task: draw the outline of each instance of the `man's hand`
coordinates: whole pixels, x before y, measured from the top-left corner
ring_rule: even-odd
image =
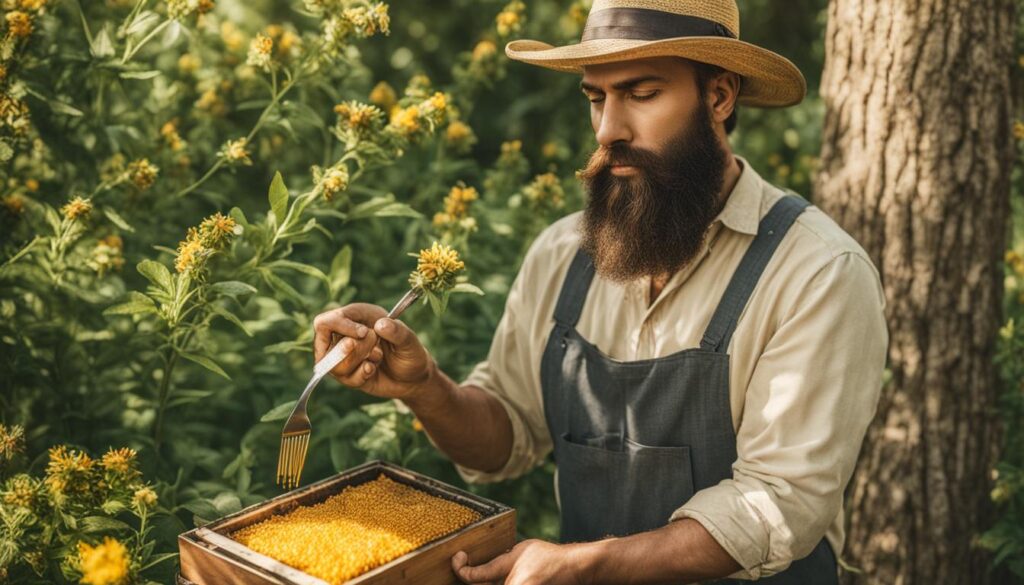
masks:
[[[355,303],[317,315],[314,321],[314,358],[318,362],[339,338],[344,337],[340,342],[347,354],[345,359],[330,372],[341,383],[379,397],[392,398],[407,398],[430,377],[434,362],[413,331],[401,321],[387,318],[387,311],[379,306],[363,303]]]
[[[467,555],[461,551],[452,556],[453,571],[466,584],[503,585],[586,585],[586,570],[580,553],[582,544],[555,544],[540,540],[531,539],[520,542],[508,552],[497,557],[488,563],[472,567],[467,565]]]

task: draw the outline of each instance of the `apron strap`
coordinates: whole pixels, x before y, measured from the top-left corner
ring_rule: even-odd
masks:
[[[740,262],[721,299],[701,340],[700,348],[718,352],[725,352],[740,316],[759,279],[777,247],[797,217],[811,204],[800,196],[795,194],[790,194],[780,199],[760,222],[757,234]]]
[[[581,249],[578,249],[573,259],[566,276],[554,311],[554,317],[557,323],[568,328],[574,327],[578,321],[595,272],[594,264],[588,254]]]

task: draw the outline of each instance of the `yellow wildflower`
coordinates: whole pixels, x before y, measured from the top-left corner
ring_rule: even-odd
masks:
[[[106,536],[101,544],[93,546],[83,542],[78,542],[78,560],[83,576],[80,582],[87,585],[120,585],[127,582],[129,578],[129,553],[126,547],[116,539]]]
[[[110,235],[98,241],[87,263],[89,267],[98,273],[101,277],[109,271],[114,270],[120,270],[124,264],[124,259],[122,254],[123,248],[123,244],[120,237],[115,235]]]
[[[66,219],[73,221],[80,217],[86,216],[93,210],[93,205],[89,199],[84,199],[77,195],[60,209]]]
[[[410,107],[397,110],[393,116],[390,123],[403,136],[409,137],[416,133],[420,129],[419,110],[417,106],[410,106]]]
[[[234,219],[218,212],[213,215],[206,218],[201,223],[199,229],[199,234],[204,246],[213,249],[221,249],[226,246],[231,237],[236,234],[236,230],[237,224]]]
[[[179,58],[177,64],[179,71],[184,74],[190,74],[195,72],[201,67],[202,63],[201,59],[193,53],[184,53]]]
[[[223,115],[227,111],[227,107],[225,103],[221,98],[215,89],[210,88],[204,91],[196,101],[195,104],[196,108],[210,113],[217,116]]]
[[[477,140],[472,128],[463,122],[457,120],[452,122],[447,126],[445,134],[445,139],[447,143],[460,152],[468,150]]]
[[[30,476],[26,474],[20,474],[13,477],[8,481],[3,494],[3,502],[8,505],[32,509],[35,506],[39,498],[39,483]]]
[[[9,213],[13,215],[20,215],[24,209],[24,198],[17,194],[13,194],[4,197],[2,201],[4,206]]]
[[[374,86],[369,95],[370,102],[379,106],[382,110],[387,111],[396,103],[397,99],[396,93],[392,86],[385,81],[380,81]]]
[[[494,42],[487,40],[482,40],[475,46],[472,52],[472,59],[475,61],[483,61],[497,54],[497,48]]]
[[[176,259],[175,266],[176,271],[181,273],[194,271],[201,268],[206,258],[210,255],[211,251],[204,247],[198,236],[198,232],[194,228],[190,228],[187,238],[179,243]]]
[[[82,496],[88,494],[97,487],[94,471],[95,463],[86,453],[60,445],[50,448],[49,453],[49,460],[44,481],[53,499],[58,506],[62,505],[67,498]]]
[[[522,144],[521,140],[504,141],[501,146],[501,153],[499,156],[498,165],[507,167],[514,166],[521,158],[521,150]]]
[[[8,125],[15,134],[24,135],[28,129],[30,121],[28,106],[22,101],[7,94],[0,94],[0,126]]]
[[[182,19],[196,13],[203,14],[210,11],[214,6],[214,0],[167,0],[167,8],[168,14],[171,18]]]
[[[542,145],[542,153],[543,157],[548,159],[552,159],[557,157],[559,153],[559,146],[556,142],[550,141]]]
[[[22,9],[34,12],[41,10],[46,4],[48,0],[20,0],[19,4]]]
[[[0,83],[1,83],[6,79],[7,75],[7,68],[4,64],[0,64]]]
[[[249,151],[246,149],[247,141],[245,137],[232,141],[228,141],[221,150],[221,155],[232,163],[251,165],[252,161],[249,156]]]
[[[229,20],[224,20],[220,26],[220,32],[221,38],[228,50],[233,52],[241,49],[245,42],[245,34],[237,28],[235,24]]]
[[[360,136],[368,135],[375,126],[378,121],[382,120],[383,116],[383,112],[378,108],[374,106],[353,101],[338,104],[334,107],[334,111],[338,116],[338,123],[340,127],[350,129]]]
[[[504,38],[520,31],[525,21],[525,4],[518,0],[516,0],[506,5],[496,18],[496,28],[499,35]]]
[[[477,191],[474,187],[458,186],[454,186],[446,197],[444,203],[446,213],[456,220],[468,215],[470,203],[480,198]]]
[[[545,173],[535,177],[533,181],[523,189],[523,195],[529,202],[535,206],[543,205],[558,208],[563,207],[564,191],[557,176],[553,173]]]
[[[249,49],[246,63],[265,71],[270,71],[272,64],[271,56],[273,49],[274,42],[272,38],[262,33],[257,33],[256,37],[251,41]]]
[[[429,77],[424,74],[415,74],[409,81],[404,91],[404,94],[409,97],[418,98],[426,98],[432,90],[432,83]]]
[[[379,32],[389,34],[390,19],[388,13],[388,6],[382,3],[378,3],[371,7],[361,6],[345,9],[342,15],[349,25],[349,28],[355,32],[357,36],[364,37],[371,36]]]
[[[38,180],[31,178],[25,180],[25,185],[28,190],[32,192],[37,192],[40,186]]]
[[[1005,259],[1006,263],[1011,269],[1014,272],[1024,278],[1024,255],[1021,254],[1013,250],[1009,250],[1006,252]]]
[[[129,448],[111,449],[101,457],[101,464],[103,468],[114,473],[123,474],[128,474],[133,470],[137,454],[135,450]]]
[[[177,151],[181,150],[186,146],[178,131],[176,121],[171,120],[165,123],[161,128],[160,133],[168,147],[173,151]]]
[[[0,423],[0,461],[7,462],[13,460],[16,456],[24,451],[24,428],[19,425],[15,425],[7,426]]]
[[[415,431],[419,432],[424,430],[424,428],[422,424],[419,419],[414,417],[412,421],[412,427]]]
[[[7,13],[5,17],[8,29],[7,34],[14,37],[23,38],[28,36],[32,33],[33,27],[30,15],[22,11],[15,10]]]
[[[1014,125],[1013,134],[1017,140],[1024,140],[1024,122],[1020,121],[1016,121]]]
[[[409,281],[412,286],[434,292],[444,292],[453,286],[456,273],[464,269],[465,265],[459,258],[458,253],[449,246],[434,241],[431,248],[421,250],[417,257],[417,268],[410,275]]]
[[[156,504],[158,497],[154,490],[148,487],[143,487],[135,491],[133,495],[133,502],[138,509],[146,509],[150,508]]]
[[[343,163],[327,170],[320,182],[320,186],[325,199],[330,200],[337,194],[348,188],[349,174],[347,168]]]
[[[153,185],[159,172],[159,168],[149,162],[145,157],[132,162],[128,166],[129,177],[132,183],[140,190],[147,190]]]

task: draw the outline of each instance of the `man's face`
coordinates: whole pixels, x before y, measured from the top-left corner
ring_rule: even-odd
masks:
[[[625,282],[644,276],[671,273],[688,264],[700,250],[708,227],[718,214],[727,155],[713,126],[709,108],[698,91],[697,72],[691,63],[678,58],[654,58],[586,67],[581,87],[591,103],[592,122],[599,146],[580,175],[590,196],[581,227],[581,245],[590,255],[599,274],[614,281]]]

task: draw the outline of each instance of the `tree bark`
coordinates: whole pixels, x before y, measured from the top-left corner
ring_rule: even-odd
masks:
[[[997,455],[999,432],[995,413],[999,384],[993,360],[1002,316],[1003,258],[1009,227],[1010,176],[1013,163],[1011,73],[1013,68],[1016,19],[1014,0],[830,0],[826,42],[826,64],[820,89],[826,105],[821,166],[816,182],[816,202],[864,246],[880,271],[885,291],[890,338],[888,379],[848,492],[849,529],[843,559],[863,573],[844,572],[845,583],[976,585],[989,582],[989,557],[971,542],[991,524],[990,474]]]

